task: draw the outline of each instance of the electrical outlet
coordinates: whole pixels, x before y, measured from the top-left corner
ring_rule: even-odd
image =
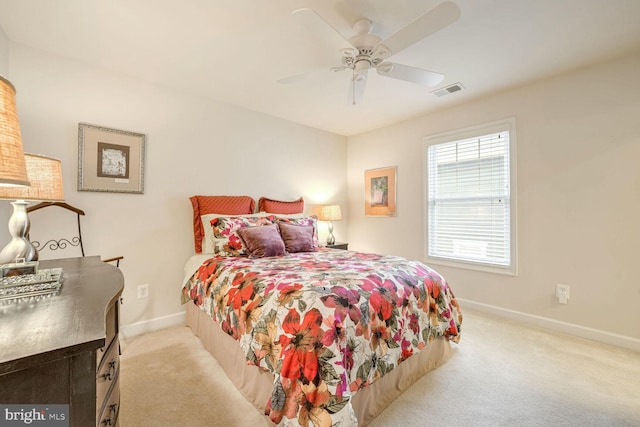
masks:
[[[149,295],[149,285],[147,284],[141,284],[143,285],[138,285],[137,290],[137,297],[138,299],[147,298]]]
[[[556,284],[556,297],[561,304],[568,304],[568,301],[570,297],[570,289],[569,285],[560,284]]]

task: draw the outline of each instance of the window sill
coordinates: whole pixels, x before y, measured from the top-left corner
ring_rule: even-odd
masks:
[[[446,259],[427,256],[426,255],[425,260],[426,265],[440,265],[450,267],[479,271],[489,273],[511,276],[518,276],[517,269],[515,266],[507,267],[500,267],[477,263]]]

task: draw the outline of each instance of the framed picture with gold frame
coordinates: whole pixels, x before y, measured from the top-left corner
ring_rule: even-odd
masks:
[[[365,216],[387,217],[396,216],[396,198],[397,166],[366,170],[365,173]]]
[[[133,132],[107,128],[83,123],[79,123],[78,191],[134,193],[142,194],[144,190],[144,175],[145,135]]]

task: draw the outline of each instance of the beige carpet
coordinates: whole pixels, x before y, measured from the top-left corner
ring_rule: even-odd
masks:
[[[417,382],[378,417],[370,427],[397,426],[640,426],[640,353],[633,352],[524,325],[466,309],[461,341],[452,359]],[[175,327],[123,340],[122,346],[120,426],[125,427],[158,426],[268,426],[266,419],[236,391],[215,360],[203,348],[187,327]]]

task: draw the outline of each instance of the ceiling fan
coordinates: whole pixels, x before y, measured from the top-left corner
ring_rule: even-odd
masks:
[[[325,20],[312,9],[306,8],[295,10],[292,14],[301,24],[322,37],[327,42],[341,53],[341,64],[330,68],[334,71],[352,70],[348,99],[348,103],[354,105],[361,103],[370,69],[375,69],[379,75],[398,79],[430,87],[438,85],[444,78],[442,74],[406,65],[390,62],[386,59],[451,24],[460,17],[460,10],[456,4],[450,1],[445,1],[414,20],[384,40],[372,33],[372,22],[367,19],[361,19],[355,22],[353,27],[356,34],[347,40]],[[287,84],[299,81],[307,75],[303,74],[279,79],[278,83]]]

